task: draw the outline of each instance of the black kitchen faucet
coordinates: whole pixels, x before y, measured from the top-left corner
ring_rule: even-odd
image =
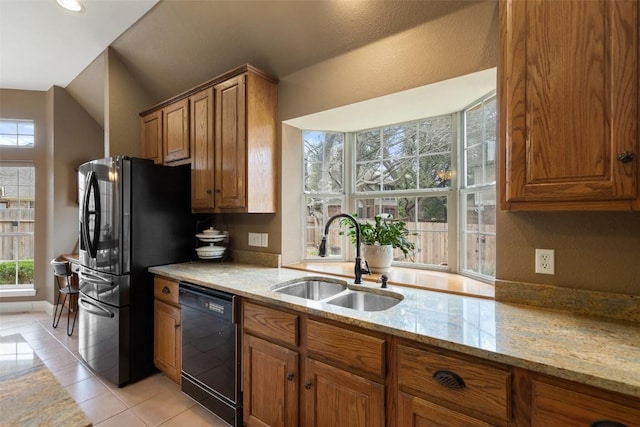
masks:
[[[344,218],[349,220],[354,224],[356,236],[356,254],[354,270],[355,277],[354,284],[362,284],[362,274],[369,274],[368,266],[364,260],[364,267],[362,258],[361,260],[360,245],[360,228],[359,224],[355,218],[349,214],[341,213],[332,217],[327,221],[319,249],[319,257],[326,257],[327,253],[326,246],[326,241],[330,225],[336,218]]]

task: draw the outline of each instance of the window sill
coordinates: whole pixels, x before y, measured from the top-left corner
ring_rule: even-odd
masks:
[[[467,296],[489,299],[495,299],[495,290],[494,286],[475,279],[456,274],[436,271],[397,267],[392,267],[387,275],[389,279],[388,283],[392,285],[403,286]],[[353,278],[353,262],[304,262],[284,266],[288,268]],[[380,278],[380,274],[363,275],[365,281],[375,282]]]
[[[36,290],[33,288],[29,289],[25,288],[20,289],[0,289],[0,298],[11,297],[30,297],[36,295]]]

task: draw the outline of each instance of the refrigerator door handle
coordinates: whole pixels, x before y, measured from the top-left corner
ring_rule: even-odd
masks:
[[[108,284],[109,285],[113,285],[113,281],[107,278],[102,277],[94,274],[82,271],[80,273],[80,278],[86,281],[93,283],[93,284],[102,285]]]
[[[100,196],[98,180],[94,171],[89,171],[87,175],[83,204],[83,218],[81,224],[82,232],[81,234],[87,249],[92,259],[97,256],[97,249],[101,224],[100,226]],[[93,239],[89,234],[89,220],[92,215],[94,216],[94,222]],[[93,197],[94,205],[94,210],[89,212],[90,197]]]
[[[80,299],[80,304],[86,312],[92,314],[103,317],[112,318],[115,316],[114,313],[84,299]],[[93,309],[99,310],[97,311]]]

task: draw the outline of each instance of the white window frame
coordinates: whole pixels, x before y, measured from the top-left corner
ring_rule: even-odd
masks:
[[[34,171],[34,180],[36,179],[35,172],[35,130],[34,131],[34,144],[30,145],[4,145],[0,146],[1,156],[2,160],[0,166],[9,167],[32,167]],[[28,297],[36,295],[35,283],[29,284],[6,284],[0,286],[0,297]],[[34,249],[36,236],[34,232],[24,232],[14,231],[16,232],[2,233],[3,237],[11,237],[15,239],[20,237],[31,236]],[[0,120],[12,122],[31,122],[34,128],[36,124],[34,120],[12,119],[1,118]],[[35,181],[34,183],[34,195],[35,193]]]
[[[355,188],[356,171],[355,152],[355,134],[368,129],[351,132],[345,132],[345,142],[343,160],[343,198],[347,213],[357,212],[357,200],[391,197],[393,198],[443,196],[447,196],[448,250],[448,265],[444,266],[394,261],[392,266],[452,272],[475,278],[492,284],[495,278],[461,268],[466,263],[462,260],[464,244],[462,240],[464,236],[461,227],[464,221],[462,209],[464,198],[470,192],[495,189],[495,181],[487,185],[464,187],[465,177],[460,175],[464,172],[464,112],[469,109],[495,96],[495,90],[486,95],[457,112],[452,113],[452,122],[454,138],[451,155],[452,161],[451,170],[454,171],[451,181],[450,187],[389,192],[379,191],[356,193]],[[303,239],[303,260],[315,262],[352,260],[355,255],[355,248],[347,242],[347,238],[343,236],[342,247],[348,249],[342,251],[341,256],[329,256],[325,258],[307,256],[306,239]],[[307,214],[306,197],[339,198],[337,194],[308,193],[303,190],[302,205],[303,216]],[[303,233],[307,232],[306,221],[303,221]],[[417,121],[411,120],[397,125]],[[379,128],[395,126],[391,124]]]

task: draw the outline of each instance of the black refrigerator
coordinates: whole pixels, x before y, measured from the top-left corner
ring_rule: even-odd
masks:
[[[81,164],[78,171],[80,240],[79,251],[79,355],[97,374],[119,386],[141,379],[155,372],[153,357],[154,314],[153,309],[154,290],[153,277],[146,269],[151,266],[187,261],[191,259],[194,251],[194,226],[190,206],[190,169],[188,165],[173,167],[157,165],[150,160],[126,157],[111,157]]]

